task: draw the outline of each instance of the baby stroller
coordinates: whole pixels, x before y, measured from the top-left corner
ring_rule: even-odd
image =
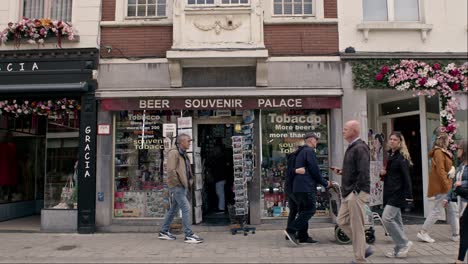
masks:
[[[364,221],[365,221],[365,231],[366,241],[369,245],[375,242],[375,234],[374,221],[379,220],[382,224],[382,219],[378,213],[372,211],[366,203],[365,208],[366,209]],[[341,195],[341,190],[340,185],[336,182],[332,182],[332,186],[329,190],[331,207],[331,210],[334,215],[337,216],[341,203],[342,198]],[[351,243],[351,239],[343,232],[343,230],[336,224],[334,230],[336,241],[341,244],[347,244]],[[382,225],[384,229],[386,237],[388,233],[384,225]]]

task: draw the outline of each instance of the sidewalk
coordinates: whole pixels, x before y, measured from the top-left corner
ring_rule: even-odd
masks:
[[[176,241],[160,241],[155,233],[100,233],[89,235],[69,234],[33,233],[0,233],[0,263],[24,262],[31,263],[130,263],[238,263],[348,263],[352,258],[352,245],[340,245],[334,242],[333,227],[321,228],[311,228],[308,233],[321,242],[317,245],[303,245],[296,247],[289,242],[285,240],[282,230],[257,230],[256,234],[245,236],[241,234],[233,235],[229,232],[202,232],[198,234],[205,239],[205,243],[196,245],[183,243],[183,235],[179,234]],[[370,263],[454,263],[458,249],[458,242],[449,241],[450,227],[444,224],[434,225],[434,231],[430,234],[437,242],[430,244],[417,241],[416,235],[421,225],[409,225],[405,227],[411,240],[415,242],[412,250],[407,259],[387,259],[383,254],[393,247],[391,239],[385,236],[381,227],[377,226],[375,249],[375,255],[370,258]]]

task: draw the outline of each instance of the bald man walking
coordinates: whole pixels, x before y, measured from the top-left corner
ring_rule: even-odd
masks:
[[[334,169],[335,173],[342,175],[342,195],[343,199],[340,208],[337,219],[337,223],[340,227],[352,240],[355,262],[353,260],[351,263],[366,263],[366,258],[373,254],[373,249],[366,244],[365,235],[364,219],[365,205],[369,201],[370,185],[370,158],[369,149],[366,143],[359,138],[360,132],[360,126],[359,122],[355,120],[351,120],[346,123],[343,129],[343,137],[349,144],[344,156],[342,169]]]

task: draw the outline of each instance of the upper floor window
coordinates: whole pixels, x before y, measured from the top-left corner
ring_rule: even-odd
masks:
[[[127,17],[145,17],[166,16],[166,0],[128,0],[127,13]]]
[[[420,21],[419,10],[419,0],[363,0],[363,17],[364,21]]]
[[[60,20],[68,22],[71,22],[72,10],[72,0],[23,0],[23,16],[30,18],[48,18],[56,20]]]
[[[273,7],[274,11],[274,15],[280,15],[291,16],[298,15],[296,16],[314,15],[312,6],[313,4],[313,0],[274,0]]]
[[[188,5],[242,5],[249,4],[249,0],[187,0]]]

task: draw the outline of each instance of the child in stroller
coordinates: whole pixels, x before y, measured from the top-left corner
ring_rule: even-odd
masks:
[[[369,245],[375,242],[375,234],[374,221],[379,220],[382,224],[382,219],[378,213],[372,211],[367,204],[365,207],[366,210],[365,215],[365,224],[366,230],[365,228],[366,241]],[[336,182],[332,182],[331,187],[329,190],[330,200],[331,206],[331,210],[335,217],[337,216],[341,203],[342,198],[341,195],[341,189],[340,185]],[[351,240],[342,230],[338,225],[335,225],[335,237],[337,242],[341,244],[350,244]],[[384,229],[386,237],[388,233],[384,226],[382,225]]]

